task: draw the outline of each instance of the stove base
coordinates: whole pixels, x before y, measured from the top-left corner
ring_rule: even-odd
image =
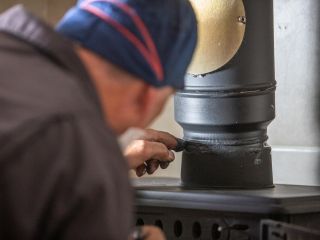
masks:
[[[240,240],[251,239],[259,239],[260,233],[260,221],[266,219],[270,219],[306,227],[312,229],[317,229],[320,225],[320,187],[293,186],[287,185],[276,185],[276,187],[271,189],[255,190],[236,190],[186,189],[180,186],[179,180],[175,179],[146,179],[139,180],[134,183],[136,187],[136,204],[137,208],[136,213],[136,224],[139,225],[147,224],[156,225],[163,229],[168,239],[210,239],[214,240],[235,239]]]

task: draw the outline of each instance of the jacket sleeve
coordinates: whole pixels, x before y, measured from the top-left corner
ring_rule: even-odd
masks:
[[[0,232],[4,234],[0,239],[73,239],[82,240],[106,239],[110,240],[117,239],[127,239],[131,222],[131,190],[129,186],[127,166],[120,151],[115,138],[107,128],[101,128],[101,123],[93,119],[68,119],[53,122],[39,129],[21,146],[16,149],[0,167],[1,174],[0,201]]]

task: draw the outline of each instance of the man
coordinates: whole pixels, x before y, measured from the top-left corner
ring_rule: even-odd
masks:
[[[128,177],[128,167],[138,170],[137,174],[142,175],[146,172],[153,173],[160,164],[164,169],[174,158],[172,151],[178,143],[170,134],[149,130],[125,150],[128,162],[124,158],[115,138],[131,127],[144,128],[158,115],[166,100],[176,89],[183,87],[183,78],[195,47],[196,37],[195,16],[189,3],[185,0],[86,0],[80,2],[69,11],[57,27],[57,32],[19,6],[12,8],[0,16],[0,204],[0,239],[127,239],[132,229],[132,200]],[[146,239],[164,239],[159,230],[147,227],[141,230]]]

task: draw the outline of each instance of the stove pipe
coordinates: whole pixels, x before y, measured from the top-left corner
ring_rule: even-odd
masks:
[[[184,131],[184,139],[191,145],[183,152],[181,176],[183,185],[187,187],[221,188],[267,188],[273,186],[271,155],[271,147],[267,145],[267,127],[275,116],[275,91],[276,85],[274,69],[273,0],[243,0],[246,16],[246,27],[243,41],[238,51],[230,61],[219,69],[213,72],[200,75],[194,75],[188,74],[186,78],[186,88],[182,91],[177,92],[175,99],[175,119],[182,127]]]

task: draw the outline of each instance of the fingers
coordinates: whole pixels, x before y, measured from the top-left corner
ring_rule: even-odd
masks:
[[[169,149],[174,149],[177,145],[178,144],[177,140],[174,136],[169,133],[161,131],[159,131],[151,129],[146,129],[145,132],[144,136],[142,138],[143,140],[155,142],[159,142],[163,144]]]
[[[167,169],[169,167],[170,163],[171,162],[160,162],[160,165],[161,169]]]
[[[154,159],[162,161],[167,161],[172,162],[175,158],[175,156],[173,152],[169,150],[168,149],[164,144],[157,142],[151,142],[143,140],[137,140],[133,142],[132,142],[126,150],[125,155],[130,161],[129,161],[131,169],[132,168],[136,168],[136,167],[141,165],[142,164],[146,161],[152,159]]]
[[[147,173],[150,175],[154,173],[159,167],[160,165],[161,169],[166,169],[169,165],[175,158],[175,157],[174,153],[166,148],[166,146],[161,143],[155,142],[145,142],[145,147],[150,150],[145,151],[145,154],[144,159],[149,159],[145,162],[144,167],[145,165],[145,170],[139,170],[139,173],[136,175],[140,177]]]
[[[160,165],[161,169],[167,169],[170,164],[170,162],[168,162],[156,160],[152,159],[154,160],[149,160],[147,161],[143,164],[136,168],[136,174],[138,177],[142,177],[143,176],[147,173],[147,174],[151,175],[158,170],[158,169]]]
[[[154,173],[159,167],[160,163],[158,160],[149,160],[145,163],[147,164],[146,170],[147,170],[146,172],[150,175]]]
[[[142,177],[147,171],[147,167],[145,163],[143,164],[142,164],[136,168],[136,174],[138,177]]]
[[[129,167],[136,170],[137,177],[140,177],[147,173],[152,175],[158,168],[164,169],[168,168],[169,164],[175,159],[175,155],[171,150],[177,151],[175,150],[179,149],[179,141],[172,135],[168,133],[149,129],[144,131],[144,135],[140,137],[140,140],[134,140],[128,145],[124,151],[124,156],[128,159]]]
[[[170,162],[174,160],[175,158],[175,156],[173,152],[169,150],[168,149],[164,144],[157,142],[146,142],[146,148],[148,149],[146,152],[146,159],[156,159],[160,161],[168,161]]]
[[[160,228],[153,226],[149,226],[147,225],[142,227],[142,230],[144,237],[145,240],[166,240],[166,238],[163,232]]]

